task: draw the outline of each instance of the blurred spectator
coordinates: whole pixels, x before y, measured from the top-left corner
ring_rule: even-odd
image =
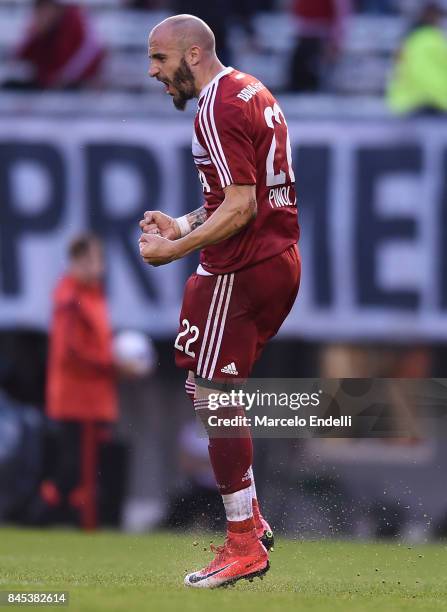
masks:
[[[75,420],[115,421],[117,417],[117,403],[111,329],[109,325],[106,301],[101,282],[104,271],[104,264],[102,246],[97,238],[87,235],[83,235],[73,241],[69,248],[70,263],[68,273],[59,281],[54,294],[54,306],[53,319],[50,335],[50,350],[48,370],[47,409],[50,417],[62,420]]]
[[[297,41],[292,56],[290,73],[289,90],[298,92],[311,91],[317,91],[322,90],[326,75],[331,66],[337,58],[341,50],[343,37],[347,19],[351,13],[351,0],[294,0],[293,9],[293,15],[296,21]]]
[[[61,3],[59,0],[35,0],[32,18],[26,34],[14,57],[28,64],[32,70],[29,80],[10,80],[3,85],[10,88],[59,89],[78,88],[92,84],[99,75],[106,51],[98,41],[87,17],[80,7]]]
[[[134,373],[129,363],[125,366],[115,364],[105,295],[101,284],[104,268],[102,245],[95,236],[83,235],[73,241],[69,248],[69,268],[67,274],[59,281],[54,294],[54,309],[50,335],[50,349],[47,382],[47,414],[59,424],[59,459],[55,464],[49,478],[42,483],[40,504],[36,504],[30,517],[31,522],[42,522],[58,509],[74,519],[77,511],[81,511],[81,521],[84,527],[93,528],[96,524],[96,481],[99,444],[110,437],[110,427],[117,419],[117,397],[116,374],[124,369],[130,376]]]
[[[439,114],[447,112],[447,40],[440,24],[442,16],[442,10],[438,4],[430,2],[423,9],[418,20],[404,41],[397,58],[387,91],[388,104],[395,113]]]

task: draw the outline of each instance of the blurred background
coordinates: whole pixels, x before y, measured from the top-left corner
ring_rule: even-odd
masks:
[[[201,205],[201,193],[190,151],[194,105],[178,114],[160,86],[148,78],[147,37],[151,28],[167,15],[184,11],[204,18],[215,31],[219,55],[225,63],[255,75],[276,94],[287,117],[292,144],[302,232],[303,279],[298,302],[277,339],[269,344],[255,371],[256,377],[447,378],[447,80],[446,1],[435,4],[414,0],[246,0],[219,2],[151,0],[85,0],[73,4],[54,0],[0,0],[0,522],[27,525],[111,526],[133,532],[191,527],[218,528],[225,523],[208,462],[207,442],[197,435],[192,408],[184,392],[184,374],[174,368],[173,349],[184,282],[197,265],[196,256],[158,269],[143,266],[138,254],[138,221],[145,210],[158,208],[176,217]],[[395,537],[415,542],[447,536],[446,444],[432,433],[446,430],[442,410],[429,428],[404,439],[368,440],[257,440],[255,466],[257,490],[269,519],[279,532],[295,537]],[[70,363],[70,376],[61,382],[60,363]]]

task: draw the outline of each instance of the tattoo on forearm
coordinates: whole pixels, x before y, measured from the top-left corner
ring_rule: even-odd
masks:
[[[198,227],[204,223],[207,219],[207,214],[206,210],[204,206],[203,206],[187,214],[186,216],[192,230],[196,229]]]

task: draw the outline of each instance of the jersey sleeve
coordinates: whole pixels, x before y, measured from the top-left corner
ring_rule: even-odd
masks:
[[[256,162],[254,146],[250,135],[245,114],[240,106],[229,103],[221,103],[217,105],[209,106],[202,112],[201,130],[212,161],[216,169],[222,189],[232,184],[256,184]]]

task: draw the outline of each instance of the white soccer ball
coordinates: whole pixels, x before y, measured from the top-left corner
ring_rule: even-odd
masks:
[[[155,369],[156,365],[157,357],[155,348],[151,339],[148,335],[142,332],[134,330],[123,330],[114,335],[114,352],[116,360],[122,364],[131,366],[141,376],[150,374]]]

